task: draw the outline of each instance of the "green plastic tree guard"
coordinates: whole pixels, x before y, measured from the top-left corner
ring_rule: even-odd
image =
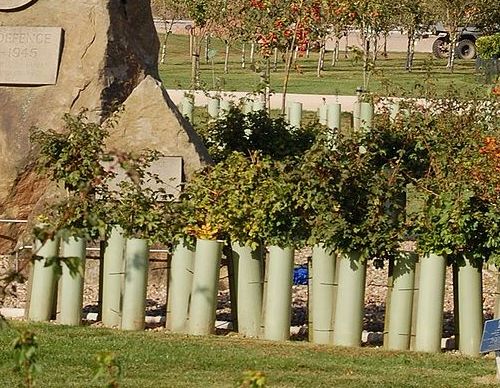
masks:
[[[299,128],[301,127],[302,113],[302,106],[303,106],[301,102],[292,102],[289,107],[289,121],[290,125],[294,127]]]
[[[33,274],[31,288],[31,298],[29,308],[28,318],[32,321],[49,321],[51,317],[53,308],[56,279],[55,265],[45,266],[48,258],[59,256],[59,238],[56,239],[47,241],[42,245],[40,241],[36,241],[34,254],[43,258],[34,261],[33,268]]]
[[[226,100],[220,100],[219,107],[219,117],[224,117],[229,112],[231,105],[230,101]]]
[[[126,330],[140,330],[144,329],[147,286],[149,249],[147,240],[135,238],[126,239],[125,252],[125,273],[123,294],[122,307],[122,314],[121,329]]]
[[[168,327],[174,332],[186,332],[189,312],[189,304],[193,280],[193,273],[195,252],[187,247],[182,240],[175,248],[172,255],[169,285],[169,314],[167,318]]]
[[[189,313],[189,333],[196,335],[207,335],[214,332],[215,326],[218,288],[220,272],[220,263],[222,254],[223,242],[219,241],[198,239],[196,245],[193,281],[191,295],[191,303]]]
[[[412,320],[413,298],[413,294],[415,283],[415,271],[416,255],[408,252],[402,252],[394,261],[392,277],[392,289],[389,308],[388,309],[388,321],[387,348],[393,350],[408,350],[410,346]]]
[[[253,104],[254,104],[253,100],[247,99],[245,99],[242,106],[242,110],[243,114],[249,114],[253,109]]]
[[[107,327],[120,327],[122,312],[122,291],[124,275],[124,262],[125,240],[122,229],[116,226],[111,229],[111,232],[104,249],[103,258],[103,277],[102,320],[103,325]]]
[[[312,266],[313,274],[312,291],[314,298],[312,302],[311,311],[314,318],[312,329],[313,332],[312,337],[314,343],[323,344],[331,344],[333,340],[333,317],[335,304],[333,298],[334,298],[335,278],[336,255],[320,244],[313,247],[312,260]]]
[[[459,349],[462,354],[473,356],[479,356],[479,352],[483,326],[482,286],[482,263],[478,263],[471,261],[465,254],[458,264],[458,295],[460,336]]]
[[[371,103],[365,102],[361,102],[360,109],[360,129],[364,131],[371,129],[372,125],[374,110],[373,106]]]
[[[185,96],[182,101],[182,115],[186,118],[192,123],[193,122],[193,118],[194,102],[193,98],[189,96]]]
[[[398,115],[400,110],[400,106],[399,101],[392,101],[390,104],[389,110],[389,114],[391,121],[395,121]]]
[[[289,339],[290,334],[293,274],[294,254],[294,248],[282,248],[275,246],[270,246],[269,251],[268,279],[265,305],[264,338],[269,340],[284,341]]]
[[[361,112],[361,104],[359,101],[355,101],[353,104],[353,130],[356,131],[360,130],[361,126],[361,116],[360,118]]]
[[[415,331],[415,350],[425,352],[440,352],[441,347],[444,295],[445,286],[446,258],[433,254],[422,256],[420,262],[418,293],[418,306]]]
[[[500,272],[498,268],[497,267],[496,282],[496,293],[494,311],[494,318],[496,319],[500,318]]]
[[[328,106],[325,104],[321,104],[318,110],[318,115],[319,123],[326,126],[327,125],[328,115]]]
[[[77,273],[71,274],[67,265],[63,262],[62,269],[62,275],[60,281],[59,306],[58,322],[62,324],[77,326],[81,324],[81,319],[83,304],[83,293],[86,251],[86,240],[82,238],[75,238],[71,237],[62,243],[63,258],[77,258],[79,269]]]
[[[337,103],[333,103],[328,105],[328,113],[327,124],[328,128],[332,129],[336,129],[340,130],[341,126],[341,104]]]
[[[239,333],[251,337],[257,337],[260,331],[263,295],[263,259],[260,247],[254,250],[247,246],[243,246],[237,243],[232,243],[232,247],[233,251],[232,255],[234,266],[237,293],[237,305],[242,307],[238,309],[237,317]]]
[[[207,105],[207,109],[209,116],[213,119],[217,119],[219,115],[219,108],[220,102],[218,98],[210,98],[208,101]]]
[[[338,287],[336,301],[333,340],[334,345],[347,346],[355,347],[361,345],[361,341],[363,325],[365,284],[366,272],[366,264],[360,261],[360,252],[352,252],[350,253],[341,253],[338,265]]]
[[[252,109],[255,113],[255,111],[260,111],[265,109],[265,105],[264,101],[260,100],[255,100],[252,105]]]

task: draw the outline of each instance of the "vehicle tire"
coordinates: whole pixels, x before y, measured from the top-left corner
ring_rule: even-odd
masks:
[[[458,42],[456,49],[456,53],[460,59],[474,59],[476,56],[476,48],[475,43],[471,40],[467,39],[463,39]]]
[[[432,51],[435,57],[440,59],[447,58],[448,54],[449,46],[449,42],[447,39],[443,38],[437,38],[434,42],[432,47]]]

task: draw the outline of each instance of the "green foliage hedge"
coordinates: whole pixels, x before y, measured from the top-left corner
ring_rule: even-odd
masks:
[[[494,59],[494,58],[498,59],[500,56],[500,33],[496,33],[496,34],[479,37],[476,42],[476,44],[480,58],[485,59]]]

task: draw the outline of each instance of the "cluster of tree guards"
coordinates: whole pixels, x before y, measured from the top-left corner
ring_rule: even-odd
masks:
[[[71,324],[80,323],[85,245],[89,241],[103,241],[102,319],[105,325],[140,330],[144,325],[149,246],[156,243],[171,249],[167,326],[173,331],[207,335],[214,330],[220,264],[223,251],[231,266],[232,307],[238,331],[245,335],[275,340],[289,339],[294,250],[306,246],[314,247],[310,268],[309,333],[313,342],[350,346],[361,344],[366,265],[389,266],[390,284],[386,309],[386,347],[439,352],[441,343],[445,268],[454,266],[460,350],[468,354],[478,354],[483,317],[482,308],[481,271],[484,263],[499,264],[500,247],[500,132],[500,101],[495,94],[490,98],[452,94],[441,99],[391,101],[363,96],[364,106],[377,107],[374,117],[331,129],[315,121],[299,127],[288,124],[282,116],[274,117],[262,110],[244,113],[236,106],[198,128],[215,163],[192,175],[175,196],[167,195],[157,177],[148,173],[148,166],[158,155],[151,151],[138,156],[118,153],[105,145],[108,127],[88,122],[83,115],[66,117],[66,131],[33,130],[32,141],[39,146],[38,167],[64,191],[63,199],[44,211],[34,232],[39,242],[33,269],[29,315],[32,320],[48,320],[52,312],[56,277],[60,275],[60,322]],[[119,167],[127,174],[117,190],[112,188]]]

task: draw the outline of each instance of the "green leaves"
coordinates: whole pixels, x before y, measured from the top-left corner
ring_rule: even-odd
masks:
[[[486,36],[479,37],[476,42],[477,47],[479,56],[483,59],[492,59],[500,57],[500,32],[495,34]]]
[[[175,211],[170,196],[166,194],[165,185],[158,176],[149,172],[150,164],[159,158],[159,153],[155,151],[145,151],[139,155],[107,151],[104,144],[109,130],[104,126],[89,122],[83,112],[76,116],[64,115],[65,128],[63,132],[32,130],[32,140],[39,147],[40,153],[37,162],[40,171],[59,184],[67,191],[57,203],[47,207],[40,218],[43,222],[43,226],[35,228],[34,233],[36,238],[43,242],[56,236],[66,239],[70,237],[82,237],[90,240],[105,239],[111,225],[119,223],[127,237],[146,238],[153,242],[162,241],[170,244],[173,237],[179,227],[175,220]],[[119,176],[118,171],[124,172]]]
[[[15,365],[14,370],[22,374],[24,378],[25,387],[35,387],[35,375],[41,371],[37,361],[38,355],[37,353],[38,349],[38,343],[36,335],[30,331],[26,330],[19,332],[19,336],[12,342],[12,347]]]
[[[303,229],[304,225],[293,195],[296,185],[287,171],[289,163],[275,161],[258,153],[252,153],[249,159],[240,153],[234,152],[225,160],[212,167],[208,167],[190,181],[181,197],[186,204],[186,211],[185,215],[188,232],[199,237],[221,238],[228,237],[233,241],[255,248],[263,242],[284,247],[301,244],[304,234]]]
[[[122,377],[122,368],[118,358],[115,353],[109,352],[101,352],[96,354],[97,369],[93,379],[92,383],[104,381],[102,386],[108,388],[115,388],[119,387],[119,384]]]
[[[301,154],[311,146],[314,139],[315,133],[319,131],[318,127],[312,126],[300,129],[290,126],[283,117],[273,118],[264,110],[245,114],[237,107],[233,107],[221,118],[208,124],[206,129],[201,128],[199,131],[206,145],[213,160],[219,162],[225,159],[234,151],[246,154],[257,151],[274,159],[282,160],[293,155]]]

